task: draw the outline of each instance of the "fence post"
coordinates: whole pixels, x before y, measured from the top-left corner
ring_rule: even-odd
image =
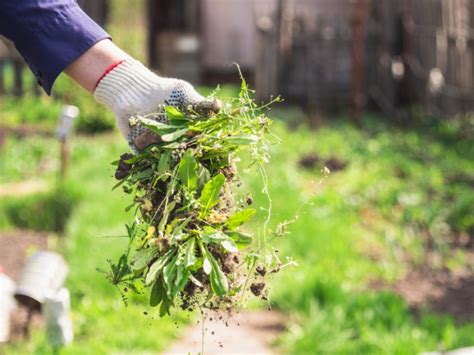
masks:
[[[13,59],[14,80],[14,84],[13,93],[15,96],[20,97],[23,95],[23,82],[22,77],[23,67],[23,63],[18,59]]]
[[[369,0],[356,0],[353,5],[353,12],[352,16],[353,24],[352,62],[352,72],[351,111],[351,116],[353,123],[359,125],[364,103],[364,87],[365,65],[365,49],[366,27],[366,21],[368,14],[369,4]]]
[[[1,95],[5,94],[4,77],[4,60],[2,59],[0,59],[0,95]]]
[[[280,27],[282,7],[282,0],[260,0],[255,2],[255,11],[257,30],[257,56],[255,72],[255,82],[257,97],[258,100],[268,100],[271,95],[276,94],[279,87],[279,79],[280,73],[279,69],[280,47]]]

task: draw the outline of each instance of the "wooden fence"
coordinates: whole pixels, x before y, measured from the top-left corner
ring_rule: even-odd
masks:
[[[363,73],[363,105],[377,105],[390,116],[397,116],[400,107],[406,104],[420,104],[434,115],[442,116],[474,110],[474,0],[373,0],[368,3],[366,17],[362,28],[357,28],[358,33],[363,30],[365,41],[362,69]],[[354,46],[356,42],[357,10],[356,6],[365,1],[333,0],[256,0],[257,47],[256,78],[257,91],[263,99],[274,93],[280,93],[289,99],[304,103],[310,110],[331,111],[358,99],[354,97],[354,81],[358,80],[354,61],[358,58]]]
[[[436,115],[452,114],[474,110],[474,0],[412,0],[407,3],[404,20],[404,29],[407,34],[407,46],[404,55],[406,64],[410,71],[410,83],[413,97],[419,101],[431,112]]]

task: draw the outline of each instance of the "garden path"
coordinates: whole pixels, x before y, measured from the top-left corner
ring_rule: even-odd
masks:
[[[227,354],[245,354],[260,355],[279,354],[278,349],[272,346],[278,336],[285,328],[285,316],[276,311],[256,310],[258,311],[244,311],[231,315],[218,314],[214,313],[208,315],[205,322],[204,355]],[[191,327],[186,331],[184,336],[169,348],[164,354],[196,354],[201,353],[202,325],[199,321],[199,323]]]

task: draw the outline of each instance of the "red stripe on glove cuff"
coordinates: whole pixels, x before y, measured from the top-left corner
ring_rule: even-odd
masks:
[[[95,90],[103,78],[114,69],[125,61],[126,60],[122,60],[118,62],[113,64],[107,68],[105,72],[100,77],[95,85],[94,90]]]

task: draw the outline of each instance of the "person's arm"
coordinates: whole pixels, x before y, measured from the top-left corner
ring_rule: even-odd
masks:
[[[130,56],[128,55],[109,40],[107,39],[98,42],[95,44],[82,55],[65,68],[64,72],[76,82],[92,94],[94,92],[99,80],[107,70],[126,59],[130,59]]]
[[[14,42],[16,47],[36,77],[39,85],[49,94],[58,75],[68,66],[98,42],[111,37],[88,16],[83,12],[74,0],[16,0],[14,1],[2,1],[0,7],[0,33]]]

